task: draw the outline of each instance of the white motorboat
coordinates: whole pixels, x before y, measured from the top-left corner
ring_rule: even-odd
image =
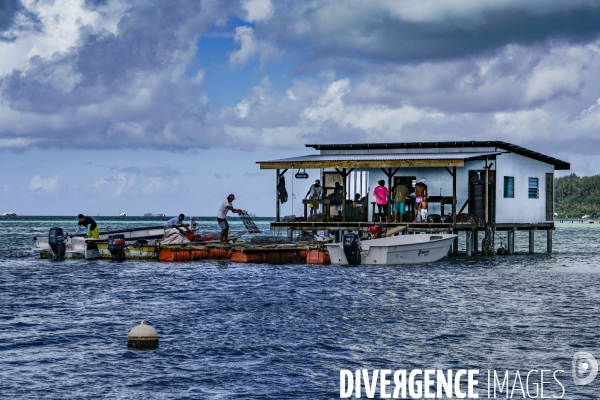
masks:
[[[448,254],[451,245],[457,234],[410,234],[360,241],[359,245],[360,259],[360,264],[371,265],[384,265],[415,264],[433,262],[439,260]],[[343,265],[349,265],[348,259],[344,250],[344,243],[331,243],[326,245],[332,264]]]
[[[66,233],[64,236],[65,250],[65,258],[82,258],[91,259],[98,258],[104,254],[102,250],[105,246],[109,236],[117,234],[123,234],[126,242],[133,243],[139,240],[145,240],[150,243],[154,243],[155,239],[163,239],[165,231],[164,226],[153,226],[151,227],[144,227],[125,229],[112,231],[100,232],[99,239],[94,239],[86,238],[84,234],[70,234]],[[53,252],[50,246],[48,236],[34,237],[35,245],[32,250],[40,253],[40,258],[53,258]]]
[[[17,216],[18,215],[14,212],[4,212],[2,215],[2,216],[7,217]]]

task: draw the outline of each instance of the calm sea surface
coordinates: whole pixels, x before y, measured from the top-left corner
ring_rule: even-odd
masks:
[[[495,370],[503,376],[508,369],[511,390],[517,369],[521,374],[523,387],[529,370],[563,370],[556,375],[564,387],[564,399],[600,399],[600,376],[588,386],[575,386],[571,373],[573,353],[584,350],[600,358],[600,224],[559,224],[554,234],[554,254],[545,254],[546,232],[536,233],[536,255],[527,255],[528,233],[517,232],[515,248],[519,255],[490,258],[447,258],[430,265],[386,267],[344,267],[297,265],[274,266],[210,261],[168,264],[151,261],[113,262],[76,260],[55,261],[38,259],[31,250],[34,235],[46,235],[52,225],[74,231],[76,220],[57,217],[21,217],[7,220],[0,218],[0,398],[77,398],[314,399],[340,398],[340,369],[407,369],[479,369],[479,398],[487,398],[487,370]],[[127,333],[144,318],[160,333],[160,347],[153,352],[127,349]],[[139,218],[99,219],[100,230],[162,224],[165,219]],[[544,396],[560,396],[563,390],[547,372]],[[206,230],[219,230],[211,218],[201,222]],[[539,374],[533,373],[529,381],[531,397],[536,393],[531,381],[540,381]],[[257,221],[267,234],[269,221]],[[518,386],[512,398],[524,398]],[[496,245],[505,240],[505,235],[498,235]],[[233,232],[243,226],[233,222]]]

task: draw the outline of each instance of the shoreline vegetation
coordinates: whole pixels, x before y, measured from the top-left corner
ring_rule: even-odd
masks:
[[[600,217],[600,175],[579,177],[574,173],[569,175],[555,179],[555,213],[557,213],[557,218],[581,218],[584,216],[591,218],[596,218]]]

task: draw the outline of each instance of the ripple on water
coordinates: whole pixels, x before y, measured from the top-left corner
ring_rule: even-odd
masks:
[[[3,396],[23,398],[107,397],[194,398],[339,398],[339,369],[479,368],[486,369],[564,369],[568,377],[572,354],[579,349],[600,354],[598,346],[600,291],[598,244],[588,227],[558,227],[554,235],[555,253],[492,258],[454,258],[423,266],[377,267],[337,267],[248,265],[217,262],[164,263],[131,261],[123,263],[71,260],[60,262],[35,259],[30,251],[32,231],[44,235],[53,222],[32,224],[0,224],[0,378]],[[126,348],[127,332],[142,319],[149,321],[160,333],[160,348],[155,351],[136,351]],[[595,387],[579,387],[566,383],[566,389],[578,398],[595,398]],[[528,235],[517,234],[516,249],[524,254],[528,248]],[[545,248],[545,235],[537,233],[537,249]]]

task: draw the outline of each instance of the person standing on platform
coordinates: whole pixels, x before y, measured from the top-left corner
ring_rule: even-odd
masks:
[[[420,182],[415,185],[415,189],[414,216],[414,221],[416,222],[419,214],[420,204],[424,198],[428,196],[427,190],[427,186],[425,183],[425,179],[423,178]]]
[[[184,214],[180,214],[178,217],[174,217],[168,220],[165,225],[165,228],[171,228],[175,227],[183,225],[182,224],[182,222],[185,217],[185,215]]]
[[[379,218],[379,222],[382,222],[382,220],[385,216],[385,222],[388,222],[387,215],[387,209],[389,193],[388,189],[385,186],[385,181],[383,180],[378,181],[379,186],[375,188],[373,193],[376,198],[376,203],[378,208]]]
[[[393,222],[398,222],[398,213],[399,215],[399,222],[403,222],[403,218],[405,211],[405,206],[406,198],[409,194],[408,188],[401,183],[396,185],[392,191],[392,197],[394,202],[393,205],[393,214],[394,218]]]
[[[427,221],[428,211],[428,204],[427,199],[425,196],[420,203],[420,208],[421,222],[423,223]]]
[[[234,213],[238,213],[242,210],[236,209],[233,207],[232,203],[235,199],[234,194],[230,194],[223,202],[220,207],[217,213],[217,219],[220,229],[221,227],[220,239],[220,243],[224,245],[228,244],[228,237],[229,225],[226,219],[227,211],[231,211]]]
[[[309,190],[305,197],[312,200],[320,200],[323,195],[323,188],[320,184],[320,180],[316,179],[314,184],[310,186]],[[318,211],[319,205],[318,203],[310,203],[310,216],[311,216]]]
[[[87,237],[90,238],[99,239],[99,230],[96,222],[90,217],[82,215],[84,214],[79,214],[78,217],[78,226],[82,226],[86,228],[87,228]]]

